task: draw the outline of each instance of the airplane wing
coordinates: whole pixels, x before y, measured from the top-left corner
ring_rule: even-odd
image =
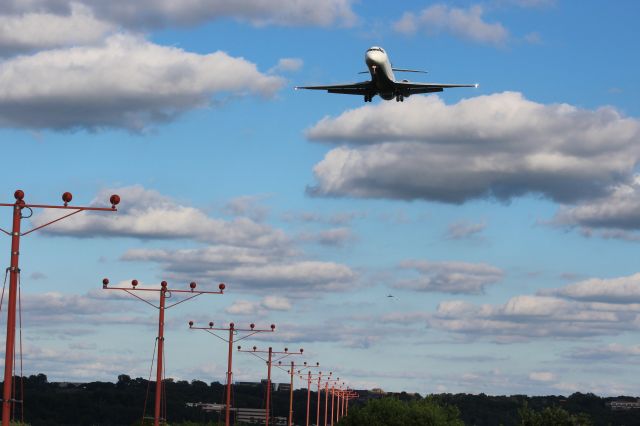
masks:
[[[355,83],[349,84],[329,85],[319,86],[301,86],[295,87],[296,90],[300,89],[317,90],[325,90],[329,93],[349,94],[356,95],[364,95],[369,94],[375,91],[375,87],[371,81],[366,81],[364,82]]]
[[[396,81],[395,84],[397,89],[401,89],[409,94],[414,94],[427,93],[440,92],[448,88],[471,87],[477,88],[479,84],[449,84],[427,83],[419,83],[403,81]]]

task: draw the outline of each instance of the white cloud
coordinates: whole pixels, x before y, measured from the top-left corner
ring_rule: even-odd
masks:
[[[289,311],[292,307],[291,302],[286,297],[278,296],[265,296],[261,301],[236,300],[232,305],[225,309],[225,312],[236,315],[256,315],[261,316],[266,315],[268,311]]]
[[[215,96],[249,95],[271,96],[284,85],[281,78],[260,73],[254,64],[242,58],[234,58],[220,51],[204,55],[187,52],[179,48],[156,45],[140,37],[122,34],[109,37],[100,45],[57,49],[40,52],[30,56],[20,56],[0,62],[0,126],[37,129],[86,129],[123,128],[136,131],[143,130],[151,125],[166,122],[189,110],[208,106]]]
[[[633,287],[633,281],[640,279],[640,274],[632,276],[606,280],[590,279],[558,289],[541,291],[536,295],[521,295],[513,297],[502,305],[479,305],[459,300],[445,301],[440,303],[436,311],[427,320],[428,326],[462,335],[470,339],[486,337],[499,342],[516,342],[542,338],[580,338],[598,336],[611,336],[635,330],[640,321],[640,311],[639,294]]]
[[[300,241],[316,242],[322,245],[340,247],[345,245],[355,240],[355,237],[351,229],[344,227],[334,228],[317,232],[304,232],[299,237]]]
[[[486,227],[486,223],[471,223],[464,221],[460,221],[449,224],[447,232],[447,238],[456,240],[469,239],[478,236]]]
[[[561,207],[555,216],[549,223],[556,226],[567,227],[578,227],[586,236],[596,233],[602,237],[624,239],[636,242],[640,237],[638,233],[640,229],[640,175],[634,175],[630,181],[621,183],[613,187],[611,192],[601,197],[590,200],[586,200],[575,205],[566,205]]]
[[[508,31],[499,23],[486,23],[483,18],[483,8],[477,5],[466,9],[456,8],[441,4],[436,4],[426,8],[417,14],[410,12],[405,12],[401,19],[395,22],[393,26],[396,31],[407,34],[413,34],[422,29],[429,34],[434,34],[446,32],[459,37],[476,42],[500,46],[505,44],[509,37]]]
[[[357,18],[351,7],[352,0],[236,0],[232,1],[220,0],[140,0],[133,2],[126,0],[79,0],[75,2],[67,0],[9,0],[0,7],[0,11],[13,14],[41,11],[63,14],[68,13],[74,4],[81,3],[87,6],[101,19],[132,29],[149,29],[176,26],[191,26],[214,20],[228,18],[248,22],[257,26],[273,25],[286,26],[327,26],[336,24],[349,26],[354,24]]]
[[[92,204],[101,204],[108,200],[111,194],[118,193],[122,200],[117,213],[100,213],[85,212],[46,228],[45,232],[52,235],[68,235],[80,237],[89,237],[98,235],[106,237],[129,237],[143,239],[189,239],[202,242],[251,247],[261,246],[270,247],[280,247],[288,245],[287,238],[283,232],[245,217],[237,217],[230,221],[210,216],[200,209],[184,205],[153,190],[146,189],[138,185],[101,191]],[[59,216],[57,212],[46,211],[33,219],[34,225],[45,223]]]
[[[605,303],[636,304],[640,303],[640,272],[630,276],[607,279],[602,279],[594,278],[567,285],[559,289],[541,291],[541,294],[546,294],[576,300],[592,302]]]
[[[454,294],[483,294],[486,286],[500,281],[503,277],[503,273],[500,269],[487,264],[458,262],[434,262],[418,260],[409,260],[401,263],[400,268],[415,270],[421,275],[417,278],[396,282],[393,287],[428,292],[440,292]]]
[[[69,14],[63,15],[53,13],[34,11],[22,14],[10,15],[0,15],[0,53],[12,53],[67,46],[93,44],[101,41],[109,34],[117,30],[113,24],[98,20],[87,6],[77,3],[71,3]]]
[[[534,381],[545,382],[550,382],[556,380],[556,376],[552,372],[546,371],[539,371],[537,372],[531,372],[529,375],[529,379]]]
[[[298,58],[281,58],[275,66],[268,71],[272,73],[287,72],[294,72],[299,71],[302,67],[304,63],[302,59]]]
[[[156,250],[136,249],[125,252],[123,260],[156,262],[161,264],[164,270],[177,279],[187,279],[191,277],[204,282],[212,280],[225,282],[231,288],[239,287],[256,292],[267,292],[275,289],[288,291],[298,297],[307,297],[320,291],[335,290],[345,290],[352,286],[357,276],[348,266],[335,263],[300,259],[279,251],[275,251],[265,248],[208,247],[207,248],[176,250]]]
[[[307,191],[316,195],[413,200],[419,199],[458,203],[477,198],[494,198],[505,200],[530,193],[539,194],[563,203],[571,203],[604,195],[615,185],[629,180],[640,157],[636,146],[640,136],[640,123],[636,119],[624,117],[610,106],[591,111],[564,104],[542,104],[527,100],[519,93],[506,92],[467,99],[448,106],[437,96],[418,96],[400,104],[387,102],[346,111],[337,117],[325,117],[306,132],[309,139],[343,145],[329,151],[323,160],[315,166],[314,171],[318,184]]]

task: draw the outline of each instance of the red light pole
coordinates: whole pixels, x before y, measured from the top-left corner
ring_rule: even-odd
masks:
[[[231,391],[232,385],[232,351],[234,340],[234,335],[240,332],[247,332],[248,334],[240,338],[236,339],[236,342],[243,340],[257,333],[264,332],[275,332],[275,325],[271,324],[270,329],[256,329],[254,323],[250,324],[250,329],[235,328],[234,322],[230,323],[229,327],[214,327],[214,322],[209,322],[209,327],[194,327],[194,322],[189,320],[189,328],[196,330],[203,330],[228,343],[228,360],[227,383],[226,396],[225,419],[225,426],[230,426]],[[228,339],[219,336],[213,331],[228,331],[229,335]]]
[[[317,379],[318,388],[317,399],[317,412],[316,425],[320,424],[319,423],[320,413],[320,383],[322,375],[321,371],[314,375],[310,370],[306,378],[307,384],[307,397],[306,420],[306,426],[309,426],[310,414],[310,390],[312,381]],[[300,379],[304,380],[305,378],[303,375],[299,375]],[[329,378],[331,374],[330,372]]]
[[[348,415],[349,400],[360,397],[358,393],[348,388],[345,394],[345,401],[343,417]]]
[[[295,372],[295,367],[303,367],[297,372],[300,373],[305,370],[312,368],[316,368],[320,367],[318,362],[315,366],[307,365],[306,360],[301,366],[300,364],[296,365],[292,360],[290,364],[290,369],[287,371],[290,375],[290,393],[288,426],[292,426],[293,416],[293,388],[294,386],[293,379]],[[309,401],[307,401],[307,418],[308,420]],[[281,365],[281,362],[278,362],[279,366]]]
[[[203,294],[223,294],[225,287],[223,283],[219,284],[219,291],[204,291],[196,290],[196,283],[191,281],[189,290],[185,290],[169,289],[166,281],[161,281],[161,289],[143,288],[137,288],[138,280],[131,280],[131,288],[119,287],[108,287],[109,281],[106,277],[103,281],[103,289],[112,290],[121,290],[159,310],[158,335],[157,340],[158,352],[156,372],[156,390],[155,397],[154,426],[159,426],[160,422],[161,400],[161,392],[163,368],[164,336],[164,318],[165,310],[169,309],[179,304],[194,298]],[[158,306],[133,293],[135,291],[159,292],[160,296],[160,302]],[[187,293],[191,295],[183,299],[168,306],[165,306],[165,301],[167,297],[167,292],[171,298],[172,293]]]
[[[330,379],[325,380],[325,405],[324,422],[324,426],[327,426],[328,420],[328,397],[329,391],[328,387],[329,383],[333,383],[337,382],[341,379],[338,377],[335,379]],[[331,423],[333,423],[333,397],[332,400],[332,409],[331,413],[332,417]],[[333,389],[333,384],[332,385],[332,391]]]
[[[303,349],[300,349],[299,353],[293,352],[289,352],[286,347],[283,352],[277,352],[272,350],[272,347],[269,347],[267,351],[262,350],[258,350],[255,345],[252,350],[242,350],[240,345],[237,350],[240,352],[245,352],[249,353],[266,362],[268,371],[267,380],[266,412],[265,413],[265,426],[269,426],[269,421],[271,385],[271,374],[272,362],[281,360],[289,356],[296,355],[303,355]],[[267,359],[263,358],[261,355],[256,355],[260,353],[267,353],[268,355]],[[279,358],[275,360],[272,359],[274,355],[284,355]]]
[[[9,271],[10,275],[10,282],[7,315],[7,325],[3,390],[2,409],[2,425],[10,425],[12,403],[17,402],[12,394],[13,366],[13,359],[15,347],[15,327],[17,290],[20,271],[19,264],[19,257],[20,237],[28,234],[83,211],[117,211],[116,206],[121,201],[118,195],[110,196],[111,208],[68,206],[73,197],[69,191],[62,194],[63,206],[28,204],[24,201],[24,191],[16,190],[14,194],[16,200],[14,204],[0,203],[1,207],[13,207],[12,232],[0,228],[1,232],[11,236],[11,254]],[[32,216],[34,208],[74,210],[71,212],[21,234],[21,220]],[[23,209],[29,210],[29,216],[22,216]]]

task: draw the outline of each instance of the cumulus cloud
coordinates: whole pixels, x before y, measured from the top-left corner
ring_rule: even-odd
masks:
[[[351,229],[344,227],[334,228],[317,232],[308,232],[302,233],[299,237],[300,240],[310,242],[316,242],[322,245],[338,247],[344,246],[356,239]]]
[[[623,182],[613,187],[609,194],[590,200],[586,200],[575,205],[566,205],[561,207],[549,224],[556,226],[571,228],[578,227],[584,235],[589,236],[595,234],[607,238],[615,238],[636,241],[640,239],[640,213],[640,176],[635,174],[629,182]]]
[[[101,19],[132,29],[150,29],[174,26],[191,26],[218,19],[229,18],[247,22],[257,26],[273,25],[286,26],[327,26],[336,24],[349,26],[354,24],[357,18],[351,7],[352,0],[327,0],[319,2],[314,0],[236,0],[231,2],[223,0],[141,0],[133,2],[126,0],[103,1],[99,0],[32,0],[28,1],[8,0],[0,6],[0,12],[15,14],[39,11],[62,14],[68,13],[74,5],[80,3],[88,7]]]
[[[616,185],[627,182],[640,158],[640,154],[636,148],[640,135],[640,123],[635,119],[625,117],[609,106],[590,111],[565,104],[542,104],[527,100],[520,93],[505,92],[462,100],[455,104],[447,105],[438,96],[414,97],[401,104],[386,103],[349,110],[337,117],[325,117],[306,132],[310,140],[341,144],[326,154],[325,158],[313,168],[318,184],[307,190],[313,195],[412,200],[419,199],[455,203],[481,198],[494,198],[505,201],[526,194],[539,194],[562,203],[568,204],[604,196]]]
[[[637,318],[637,313],[613,309],[606,305],[594,305],[579,303],[551,297],[523,295],[514,297],[502,305],[477,305],[462,301],[448,301],[440,303],[437,310],[427,322],[430,327],[447,331],[464,336],[469,339],[485,338],[504,343],[526,341],[539,338],[579,338],[617,334],[636,329],[634,322]]]
[[[266,248],[248,248],[242,249],[230,247],[209,247],[205,248],[174,250],[158,250],[136,249],[127,251],[123,256],[123,260],[153,262],[161,264],[164,270],[177,279],[188,279],[194,277],[201,281],[213,280],[226,282],[232,289],[237,287],[256,292],[266,292],[276,290],[286,290],[300,297],[308,296],[322,290],[347,290],[354,282],[357,274],[348,267],[338,263],[308,260],[293,256],[289,257],[280,252],[274,252]]]
[[[559,289],[541,291],[540,294],[550,295],[569,299],[592,302],[619,304],[636,304],[640,303],[640,273],[629,276],[607,279],[602,279],[594,278],[567,285]]]
[[[24,14],[4,15],[0,14],[0,55],[66,46],[93,44],[101,41],[109,34],[117,30],[113,24],[98,20],[87,6],[77,3],[72,3],[67,14],[57,14],[35,10]]]
[[[284,72],[294,72],[299,71],[302,67],[304,63],[302,59],[298,58],[281,58],[276,65],[268,71],[273,73]]]
[[[466,9],[452,7],[442,4],[436,4],[423,9],[420,13],[405,12],[401,19],[394,23],[393,27],[396,31],[406,34],[414,34],[421,30],[432,35],[444,32],[475,42],[500,46],[505,44],[509,37],[508,31],[499,23],[488,23],[483,18],[483,8],[477,5]]]
[[[270,311],[289,311],[292,307],[290,300],[285,297],[277,296],[267,296],[259,301],[236,300],[232,305],[225,309],[225,312],[236,315],[264,315]]]
[[[97,213],[85,212],[46,228],[45,232],[50,235],[63,235],[81,237],[101,236],[106,237],[129,237],[143,239],[189,239],[201,242],[253,247],[257,246],[278,247],[287,245],[287,238],[283,232],[245,217],[237,217],[232,220],[226,220],[210,216],[201,209],[184,205],[154,190],[147,189],[139,185],[101,191],[92,204],[99,205],[109,199],[109,194],[118,193],[122,200],[117,213]],[[47,211],[34,218],[33,223],[37,226],[59,217],[57,212]]]
[[[421,274],[418,278],[400,281],[396,283],[394,287],[426,292],[440,292],[454,294],[483,294],[486,286],[500,281],[503,277],[503,273],[500,269],[487,264],[458,262],[433,262],[421,260],[409,260],[401,263],[400,268],[414,270]]]
[[[600,346],[575,348],[564,355],[568,359],[587,362],[600,362],[613,361],[629,363],[629,362],[636,363],[640,362],[640,345],[636,345],[628,346],[616,343],[612,343]]]
[[[640,322],[640,294],[637,290],[640,273],[632,276],[608,279],[591,279],[568,285],[558,289],[542,290],[535,295],[521,295],[513,297],[503,304],[494,305],[488,304],[477,305],[469,302],[458,300],[445,301],[440,303],[436,311],[427,318],[427,324],[431,327],[458,334],[470,339],[485,337],[501,342],[525,341],[538,338],[579,338],[597,336],[611,336],[635,330]]]
[[[256,65],[242,58],[235,58],[221,51],[203,55],[184,51],[178,48],[157,45],[140,37],[121,34],[109,37],[102,44],[42,51],[30,56],[19,56],[0,62],[0,126],[7,127],[39,129],[87,129],[120,128],[136,131],[143,130],[151,125],[166,122],[191,109],[208,106],[215,96],[249,95],[271,96],[283,86],[283,79],[258,72]]]
[[[486,223],[471,223],[464,221],[460,221],[449,224],[447,232],[447,238],[455,240],[469,239],[478,236],[486,227]]]

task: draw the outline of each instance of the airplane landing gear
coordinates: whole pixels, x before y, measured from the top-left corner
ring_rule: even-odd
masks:
[[[398,94],[397,96],[396,94],[396,101],[399,102],[403,102],[404,100],[404,96],[402,94]]]
[[[371,95],[364,95],[364,102],[372,102],[372,100],[373,96]]]

